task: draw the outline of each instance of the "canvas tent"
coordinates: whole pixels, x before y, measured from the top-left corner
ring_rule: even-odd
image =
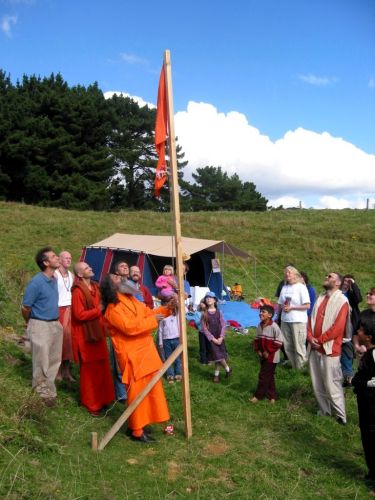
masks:
[[[143,283],[156,295],[154,283],[158,275],[160,275],[165,264],[173,263],[175,246],[173,237],[169,236],[139,235],[117,233],[107,238],[85,247],[80,258],[90,264],[95,274],[94,280],[100,281],[107,273],[111,271],[116,263],[121,260],[125,260],[129,265],[139,265],[143,276]],[[225,255],[230,255],[248,259],[248,254],[228,244],[224,241],[219,241],[182,237],[183,252],[191,256],[188,262],[189,268],[187,279],[191,286],[197,286],[208,287],[220,297],[225,289],[222,273]],[[220,260],[221,269],[217,272],[213,272],[212,261],[215,257],[215,252]]]

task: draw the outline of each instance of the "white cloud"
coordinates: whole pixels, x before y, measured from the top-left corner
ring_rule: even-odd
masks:
[[[320,198],[318,203],[317,208],[340,209],[347,208],[354,208],[353,203],[347,199],[342,198],[338,198],[331,196],[324,196]]]
[[[12,28],[17,22],[17,16],[11,15],[7,15],[3,16],[0,22],[0,28],[3,33],[9,38],[13,37],[12,36]]]
[[[298,78],[302,81],[311,85],[321,87],[332,85],[337,82],[337,77],[317,76],[313,74],[309,74],[307,75],[299,75]]]
[[[123,61],[131,65],[143,65],[148,64],[148,61],[134,54],[128,53],[121,53],[120,56]]]
[[[277,207],[282,206],[285,208],[295,207],[295,208],[299,207],[300,201],[299,199],[291,196],[283,196],[278,198],[270,199],[268,205],[273,207]]]
[[[355,195],[365,203],[366,193],[375,193],[375,155],[368,154],[341,138],[334,137],[327,132],[319,133],[300,128],[288,132],[281,138],[274,142],[249,123],[245,115],[238,112],[220,113],[212,104],[189,102],[186,111],[177,112],[175,116],[175,128],[178,141],[186,155],[189,163],[185,170],[187,179],[199,167],[203,167],[207,165],[220,166],[230,174],[237,173],[242,180],[255,182],[258,190],[269,199],[274,200],[276,206],[280,204],[287,205],[279,199],[289,200],[292,206],[298,206],[300,200],[307,206],[327,205],[337,198],[336,205],[345,206],[344,198],[352,199]],[[315,203],[304,203],[304,198],[315,199]],[[352,201],[348,201],[346,206],[351,206]]]
[[[366,208],[367,198],[357,198],[352,199],[344,198],[339,198],[332,196],[324,196],[319,199],[317,204],[313,207],[319,209],[323,208],[334,209],[340,209],[347,208],[358,209],[362,209]],[[374,209],[375,199],[369,197],[369,208]]]
[[[370,77],[368,85],[370,89],[375,88],[375,76],[371,76],[373,77]]]
[[[105,99],[109,99],[115,94],[119,96],[128,97],[132,99],[136,102],[137,102],[140,107],[144,107],[146,105],[151,109],[155,108],[156,107],[154,104],[144,101],[143,98],[142,98],[138,96],[134,96],[124,92],[120,91],[109,91],[104,93],[104,95]]]

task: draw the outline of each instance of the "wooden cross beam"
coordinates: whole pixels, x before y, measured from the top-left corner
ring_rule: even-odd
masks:
[[[170,367],[179,355],[181,355],[183,348],[182,344],[180,344],[163,364],[163,365],[147,385],[138,395],[119,418],[112,427],[106,434],[97,446],[97,440],[96,433],[92,433],[92,448],[95,452],[97,450],[102,451],[104,448],[126,422],[128,418],[161,378],[169,367]],[[185,378],[183,378],[182,383],[185,384]]]

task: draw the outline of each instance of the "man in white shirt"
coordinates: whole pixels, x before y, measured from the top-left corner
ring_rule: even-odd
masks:
[[[58,299],[59,313],[59,320],[63,327],[63,337],[62,360],[59,372],[57,378],[59,380],[65,380],[70,382],[75,381],[70,372],[70,364],[73,360],[72,342],[71,333],[71,288],[73,284],[73,275],[69,270],[72,260],[71,254],[67,251],[62,251],[59,255],[59,268],[55,271],[55,276],[57,280],[59,301]]]

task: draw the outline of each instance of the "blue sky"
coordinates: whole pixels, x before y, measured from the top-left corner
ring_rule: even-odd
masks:
[[[120,91],[155,104],[158,80],[164,49],[171,49],[176,131],[190,164],[187,175],[200,165],[220,165],[230,173],[237,172],[243,180],[253,180],[260,191],[276,205],[280,202],[293,205],[301,200],[304,206],[329,207],[362,206],[367,198],[375,202],[375,0],[254,0],[165,2],[145,1],[108,0],[104,2],[81,0],[0,0],[0,67],[11,75],[13,81],[25,74],[47,75],[58,72],[71,84],[87,84],[97,81],[103,92]]]

